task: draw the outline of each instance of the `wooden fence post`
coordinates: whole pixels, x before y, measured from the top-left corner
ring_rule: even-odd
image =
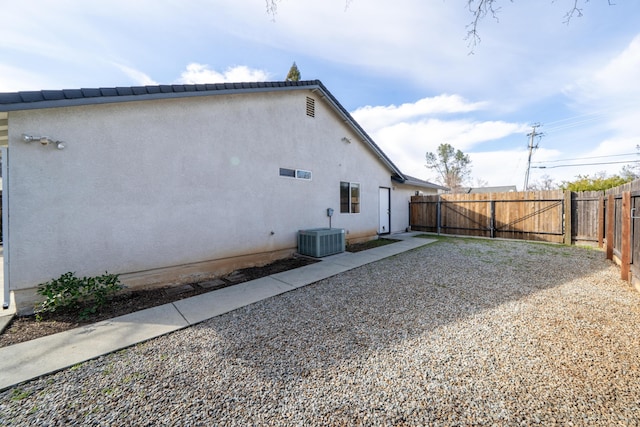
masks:
[[[604,242],[603,244],[604,239],[605,229],[605,205],[604,198],[602,195],[599,199],[598,212],[598,228],[597,232],[598,246],[599,248],[603,248]]]
[[[622,202],[622,226],[621,230],[622,232],[621,253],[621,278],[626,281],[629,281],[630,275],[631,241],[631,193],[627,191],[623,193]]]
[[[608,196],[606,208],[606,259],[613,260],[614,238],[615,216],[615,198],[613,194],[609,194]]]
[[[567,190],[564,194],[564,245],[572,245],[572,192]]]
[[[495,223],[496,225],[495,217],[496,213],[495,212],[495,201],[491,199],[490,204],[490,236],[491,238],[495,238],[495,229],[496,231]]]
[[[441,231],[441,197],[442,196],[438,195],[437,205],[436,209],[437,221],[437,235],[440,235]]]

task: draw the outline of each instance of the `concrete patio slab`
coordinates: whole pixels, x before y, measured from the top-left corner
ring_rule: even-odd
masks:
[[[327,260],[323,260],[320,262],[308,265],[300,268],[279,273],[270,276],[289,285],[293,288],[304,286],[346,271],[350,269],[350,267]]]
[[[276,295],[292,290],[293,288],[285,283],[270,277],[265,277],[251,281],[246,282],[211,292],[199,295],[174,302],[173,304],[186,320],[192,325],[239,308]]]
[[[188,323],[171,303],[148,309],[26,342],[0,348],[0,390],[31,379],[72,366],[76,364],[186,327]]]
[[[369,251],[363,251],[355,253],[347,253],[339,254],[328,257],[324,262],[333,263],[341,266],[347,270],[355,268],[381,259],[381,257],[376,255],[367,253]]]

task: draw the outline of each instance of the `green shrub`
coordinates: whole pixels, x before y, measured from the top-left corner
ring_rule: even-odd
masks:
[[[44,301],[36,305],[34,310],[39,320],[43,312],[54,312],[59,309],[77,310],[80,318],[85,319],[106,303],[110,297],[123,288],[118,275],[105,273],[103,276],[76,278],[75,273],[69,272],[38,286],[37,293],[45,297]]]

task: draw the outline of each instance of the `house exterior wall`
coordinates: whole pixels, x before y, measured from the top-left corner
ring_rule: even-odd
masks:
[[[415,196],[417,190],[426,195],[433,194],[437,194],[437,189],[433,189],[407,184],[394,183],[391,194],[392,207],[391,212],[391,227],[392,232],[404,232],[409,226],[409,204],[411,200],[411,196]]]
[[[117,272],[128,285],[147,286],[157,282],[179,283],[223,274],[241,266],[256,265],[295,252],[297,230],[330,226],[325,208],[335,208],[331,226],[347,230],[347,239],[362,240],[375,236],[378,223],[378,188],[391,186],[390,171],[327,104],[308,90],[272,93],[234,94],[9,112],[9,150],[10,236],[9,255],[10,285],[19,308],[32,302],[35,286],[71,270],[81,277]],[[340,180],[361,184],[361,214],[340,214]],[[44,135],[66,142],[65,150],[20,141],[20,134]],[[312,170],[312,180],[293,179],[279,176],[279,168]],[[315,117],[306,116],[306,97],[315,98]]]

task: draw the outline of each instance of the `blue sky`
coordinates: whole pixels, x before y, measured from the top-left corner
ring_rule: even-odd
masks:
[[[530,183],[541,180],[545,173],[557,182],[573,179],[577,174],[618,173],[624,164],[563,166],[573,164],[638,161],[640,105],[640,1],[616,0],[611,7],[606,0],[592,0],[583,5],[584,15],[565,23],[564,17],[574,0],[501,0],[498,21],[489,17],[480,23],[480,42],[471,55],[465,31],[472,18],[464,0],[281,0],[275,18],[266,13],[265,0],[112,0],[108,1],[58,0],[1,0],[2,22],[0,29],[0,93],[28,90],[207,82],[283,80],[295,60],[304,79],[320,79],[403,172],[435,182],[435,173],[425,167],[424,154],[447,142],[469,154],[472,160],[471,184],[515,185],[522,190],[527,161],[527,136],[533,123],[540,122],[543,135],[533,156]]]

